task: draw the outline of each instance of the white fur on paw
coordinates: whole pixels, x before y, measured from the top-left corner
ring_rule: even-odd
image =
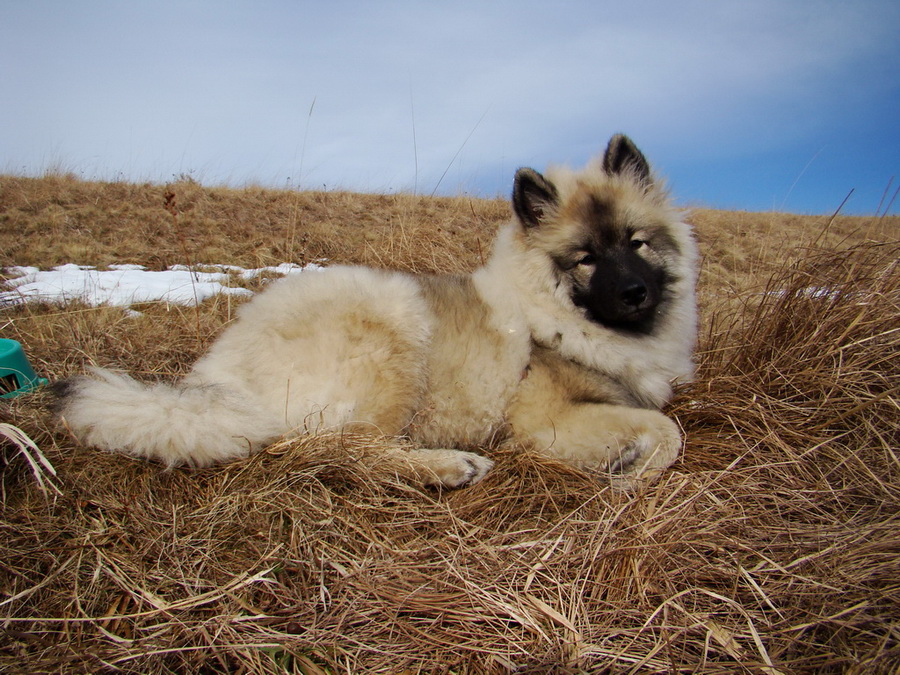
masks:
[[[474,453],[452,450],[425,450],[422,457],[427,459],[427,467],[422,473],[424,485],[439,486],[449,488],[458,488],[473,485],[481,481],[494,465],[492,460]]]
[[[633,466],[636,461],[641,455],[642,450],[638,441],[633,441],[622,448],[618,450],[618,454],[611,459],[609,466],[609,472],[612,474],[622,474],[628,472]]]
[[[467,486],[476,484],[481,481],[494,466],[494,462],[488,458],[472,453],[462,453],[465,457],[465,461],[469,468],[465,481],[459,485],[461,486],[465,485]]]
[[[662,429],[657,433],[644,433],[637,436],[624,447],[618,457],[613,458],[608,469],[612,486],[616,489],[627,491],[633,491],[654,481],[667,468],[677,460],[682,446],[681,439],[676,426],[672,424],[670,429]]]

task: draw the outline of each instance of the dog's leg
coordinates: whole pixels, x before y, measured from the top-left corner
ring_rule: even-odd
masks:
[[[529,440],[540,450],[551,456],[563,459],[579,467],[604,470],[609,476],[614,488],[633,489],[656,477],[677,459],[682,445],[680,430],[674,421],[657,411],[616,405],[585,403],[572,403],[527,419],[512,419],[513,428],[519,440]]]
[[[409,479],[427,486],[451,488],[467,487],[480,482],[494,465],[492,460],[474,453],[450,449],[425,449],[399,450],[391,458],[398,473]]]

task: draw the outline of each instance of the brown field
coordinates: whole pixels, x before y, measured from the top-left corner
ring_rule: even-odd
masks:
[[[402,483],[377,457],[389,439],[327,435],[274,446],[248,460],[208,470],[172,470],[79,446],[49,418],[46,391],[0,403],[0,422],[19,428],[34,440],[58,472],[43,491],[14,439],[0,445],[0,672],[259,673],[893,673],[900,662],[900,219],[804,216],[698,210],[691,214],[704,253],[700,281],[702,323],[698,381],[679,392],[669,409],[687,433],[685,457],[657,483],[636,496],[612,492],[595,476],[504,444],[483,449],[498,465],[479,486],[454,492],[423,491]],[[229,263],[249,267],[291,262],[358,263],[424,272],[469,271],[487,255],[496,225],[510,216],[503,200],[207,188],[186,180],[169,186],[85,182],[63,175],[40,178],[0,177],[0,266],[137,263],[160,269],[174,264]],[[94,364],[118,367],[148,378],[182,374],[230,318],[235,301],[221,297],[194,308],[146,304],[140,316],[75,303],[2,308],[2,336],[23,342],[35,370],[54,381]],[[163,207],[167,189],[175,194],[174,214]]]

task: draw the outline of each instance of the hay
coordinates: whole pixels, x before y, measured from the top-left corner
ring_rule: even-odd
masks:
[[[59,488],[53,482],[56,475],[56,471],[37,445],[27,434],[17,427],[7,423],[0,423],[0,438],[4,438],[9,443],[4,443],[0,448],[3,453],[0,457],[5,466],[17,458],[24,459],[27,463],[34,479],[43,493],[54,492],[61,495]],[[3,484],[0,484],[0,503],[5,503],[6,496]],[[12,450],[12,456],[7,456],[7,450]]]
[[[442,493],[415,489],[397,477],[396,442],[368,437],[330,435],[279,444],[245,461],[203,471],[162,471],[159,467],[74,446],[63,434],[50,434],[41,394],[6,413],[38,441],[57,471],[61,495],[42,492],[25,466],[7,465],[0,542],[0,610],[5,638],[0,645],[0,667],[9,671],[310,673],[411,672],[692,672],[719,673],[889,672],[900,664],[900,424],[900,246],[871,244],[840,252],[810,252],[803,262],[781,270],[739,317],[718,319],[703,340],[699,381],[679,393],[671,408],[689,439],[684,460],[639,496],[613,493],[597,477],[509,446],[488,448],[498,467],[482,483],[470,489]]]

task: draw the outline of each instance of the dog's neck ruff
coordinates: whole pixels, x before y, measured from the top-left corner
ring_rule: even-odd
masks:
[[[552,264],[544,255],[530,251],[521,240],[521,228],[514,222],[502,227],[494,244],[494,254],[478,274],[489,276],[495,288],[509,288],[499,295],[504,298],[504,314],[518,314],[532,339],[538,345],[554,350],[565,358],[603,373],[627,386],[637,400],[650,407],[660,408],[672,397],[672,382],[689,380],[693,369],[691,361],[693,325],[686,329],[681,323],[694,321],[693,313],[676,310],[660,320],[653,330],[646,334],[626,333],[592,322],[572,301],[566,288],[562,287],[553,271]],[[672,332],[682,330],[687,337],[677,341],[679,348],[673,350],[670,345]],[[635,349],[639,344],[641,352],[640,359],[635,359]],[[489,298],[484,300],[494,306]]]

